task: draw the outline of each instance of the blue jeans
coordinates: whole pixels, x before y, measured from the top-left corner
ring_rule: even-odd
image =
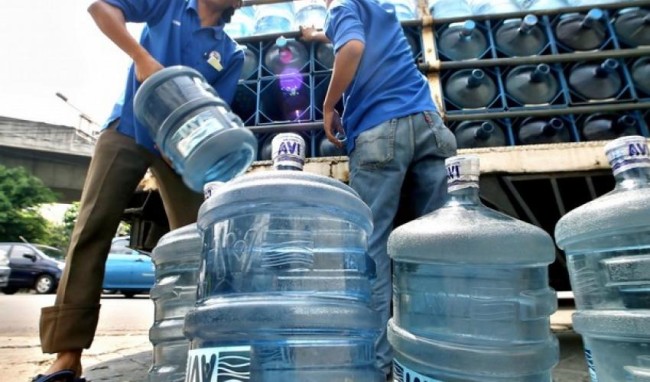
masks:
[[[436,112],[424,112],[397,119],[391,119],[364,132],[356,138],[355,148],[349,157],[350,177],[349,185],[357,191],[363,201],[370,207],[373,214],[374,231],[369,238],[368,249],[369,256],[374,260],[376,268],[376,277],[372,282],[372,308],[379,312],[383,325],[381,334],[376,345],[378,367],[387,373],[391,370],[392,352],[386,336],[386,326],[391,314],[392,284],[391,262],[387,253],[387,240],[393,228],[393,223],[400,204],[400,199],[407,201],[412,205],[406,206],[419,217],[443,205],[447,195],[447,185],[444,159],[456,154],[456,139]],[[409,185],[408,189],[402,189],[405,183]]]

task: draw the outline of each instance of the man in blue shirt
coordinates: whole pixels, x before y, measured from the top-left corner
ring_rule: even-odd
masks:
[[[157,151],[147,129],[136,120],[133,109],[133,98],[140,84],[154,73],[167,66],[184,65],[198,70],[227,103],[232,101],[243,64],[244,55],[237,45],[223,30],[236,8],[241,7],[241,0],[97,0],[87,9],[102,32],[133,59],[122,98],[115,106],[105,128],[98,139],[82,194],[78,219],[72,235],[64,272],[57,293],[55,305],[42,310],[40,326],[41,343],[44,353],[57,353],[57,358],[45,375],[39,375],[34,380],[38,382],[81,381],[82,366],[81,359],[82,350],[91,346],[98,321],[105,261],[123,212],[149,167],[156,178],[171,230],[196,221],[198,209],[203,199],[201,195],[190,190]],[[147,23],[139,42],[130,35],[125,22],[142,22]]]
[[[340,148],[344,144],[336,138],[337,130],[346,133],[345,147],[349,156],[350,184],[373,211],[374,231],[369,240],[369,255],[375,261],[377,276],[373,283],[372,307],[381,314],[383,330],[376,347],[379,366],[387,375],[390,371],[392,356],[386,337],[386,324],[390,316],[391,293],[391,263],[387,253],[387,242],[401,199],[410,202],[409,209],[421,216],[441,206],[446,197],[446,172],[443,159],[455,155],[456,145],[454,136],[444,125],[434,105],[426,78],[418,71],[401,26],[394,13],[385,9],[375,0],[327,0],[328,10],[324,34],[308,27],[302,28],[303,39],[310,41],[330,41],[334,44],[335,58],[332,76],[323,106],[324,130],[329,140]],[[344,105],[342,124],[334,107],[342,97]]]

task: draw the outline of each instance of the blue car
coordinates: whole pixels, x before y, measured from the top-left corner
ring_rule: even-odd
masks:
[[[55,292],[57,288],[65,264],[61,261],[49,257],[34,245],[20,242],[10,242],[6,243],[0,243],[0,251],[9,254],[9,266],[10,270],[9,279],[7,285],[1,289],[4,294],[14,294],[20,289],[32,289],[39,294],[46,294]]]
[[[148,293],[155,281],[155,268],[150,256],[146,253],[130,249],[119,245],[118,238],[114,240],[112,249],[108,256],[106,264],[103,286],[105,293],[122,293],[126,298],[131,298],[137,294]]]

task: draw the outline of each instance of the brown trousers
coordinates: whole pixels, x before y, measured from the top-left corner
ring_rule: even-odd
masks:
[[[158,182],[160,192],[171,230],[196,222],[198,209],[203,201],[202,195],[191,191],[182,181],[181,177],[159,157],[136,143],[133,139],[117,132],[113,126],[102,132],[98,139],[82,193],[78,218],[73,231],[65,267],[57,292],[55,305],[42,309],[40,324],[41,345],[43,352],[50,353],[87,348],[91,346],[98,323],[103,279],[106,260],[123,212],[149,167]]]

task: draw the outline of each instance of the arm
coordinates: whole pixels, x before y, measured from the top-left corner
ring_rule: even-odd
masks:
[[[132,58],[134,62],[136,76],[137,80],[141,82],[157,71],[164,67],[149,54],[128,31],[126,27],[126,21],[123,13],[120,9],[101,0],[98,0],[91,4],[88,10],[99,29],[117,46]]]
[[[314,27],[300,26],[301,40],[308,42],[321,42],[326,43],[330,42],[326,35],[324,31],[315,29]]]
[[[343,143],[335,137],[336,130],[342,130],[335,106],[341,98],[344,92],[353,80],[355,76],[365,48],[365,44],[359,40],[350,40],[339,49],[335,57],[332,75],[323,106],[324,131],[328,139],[338,147],[342,147]]]

